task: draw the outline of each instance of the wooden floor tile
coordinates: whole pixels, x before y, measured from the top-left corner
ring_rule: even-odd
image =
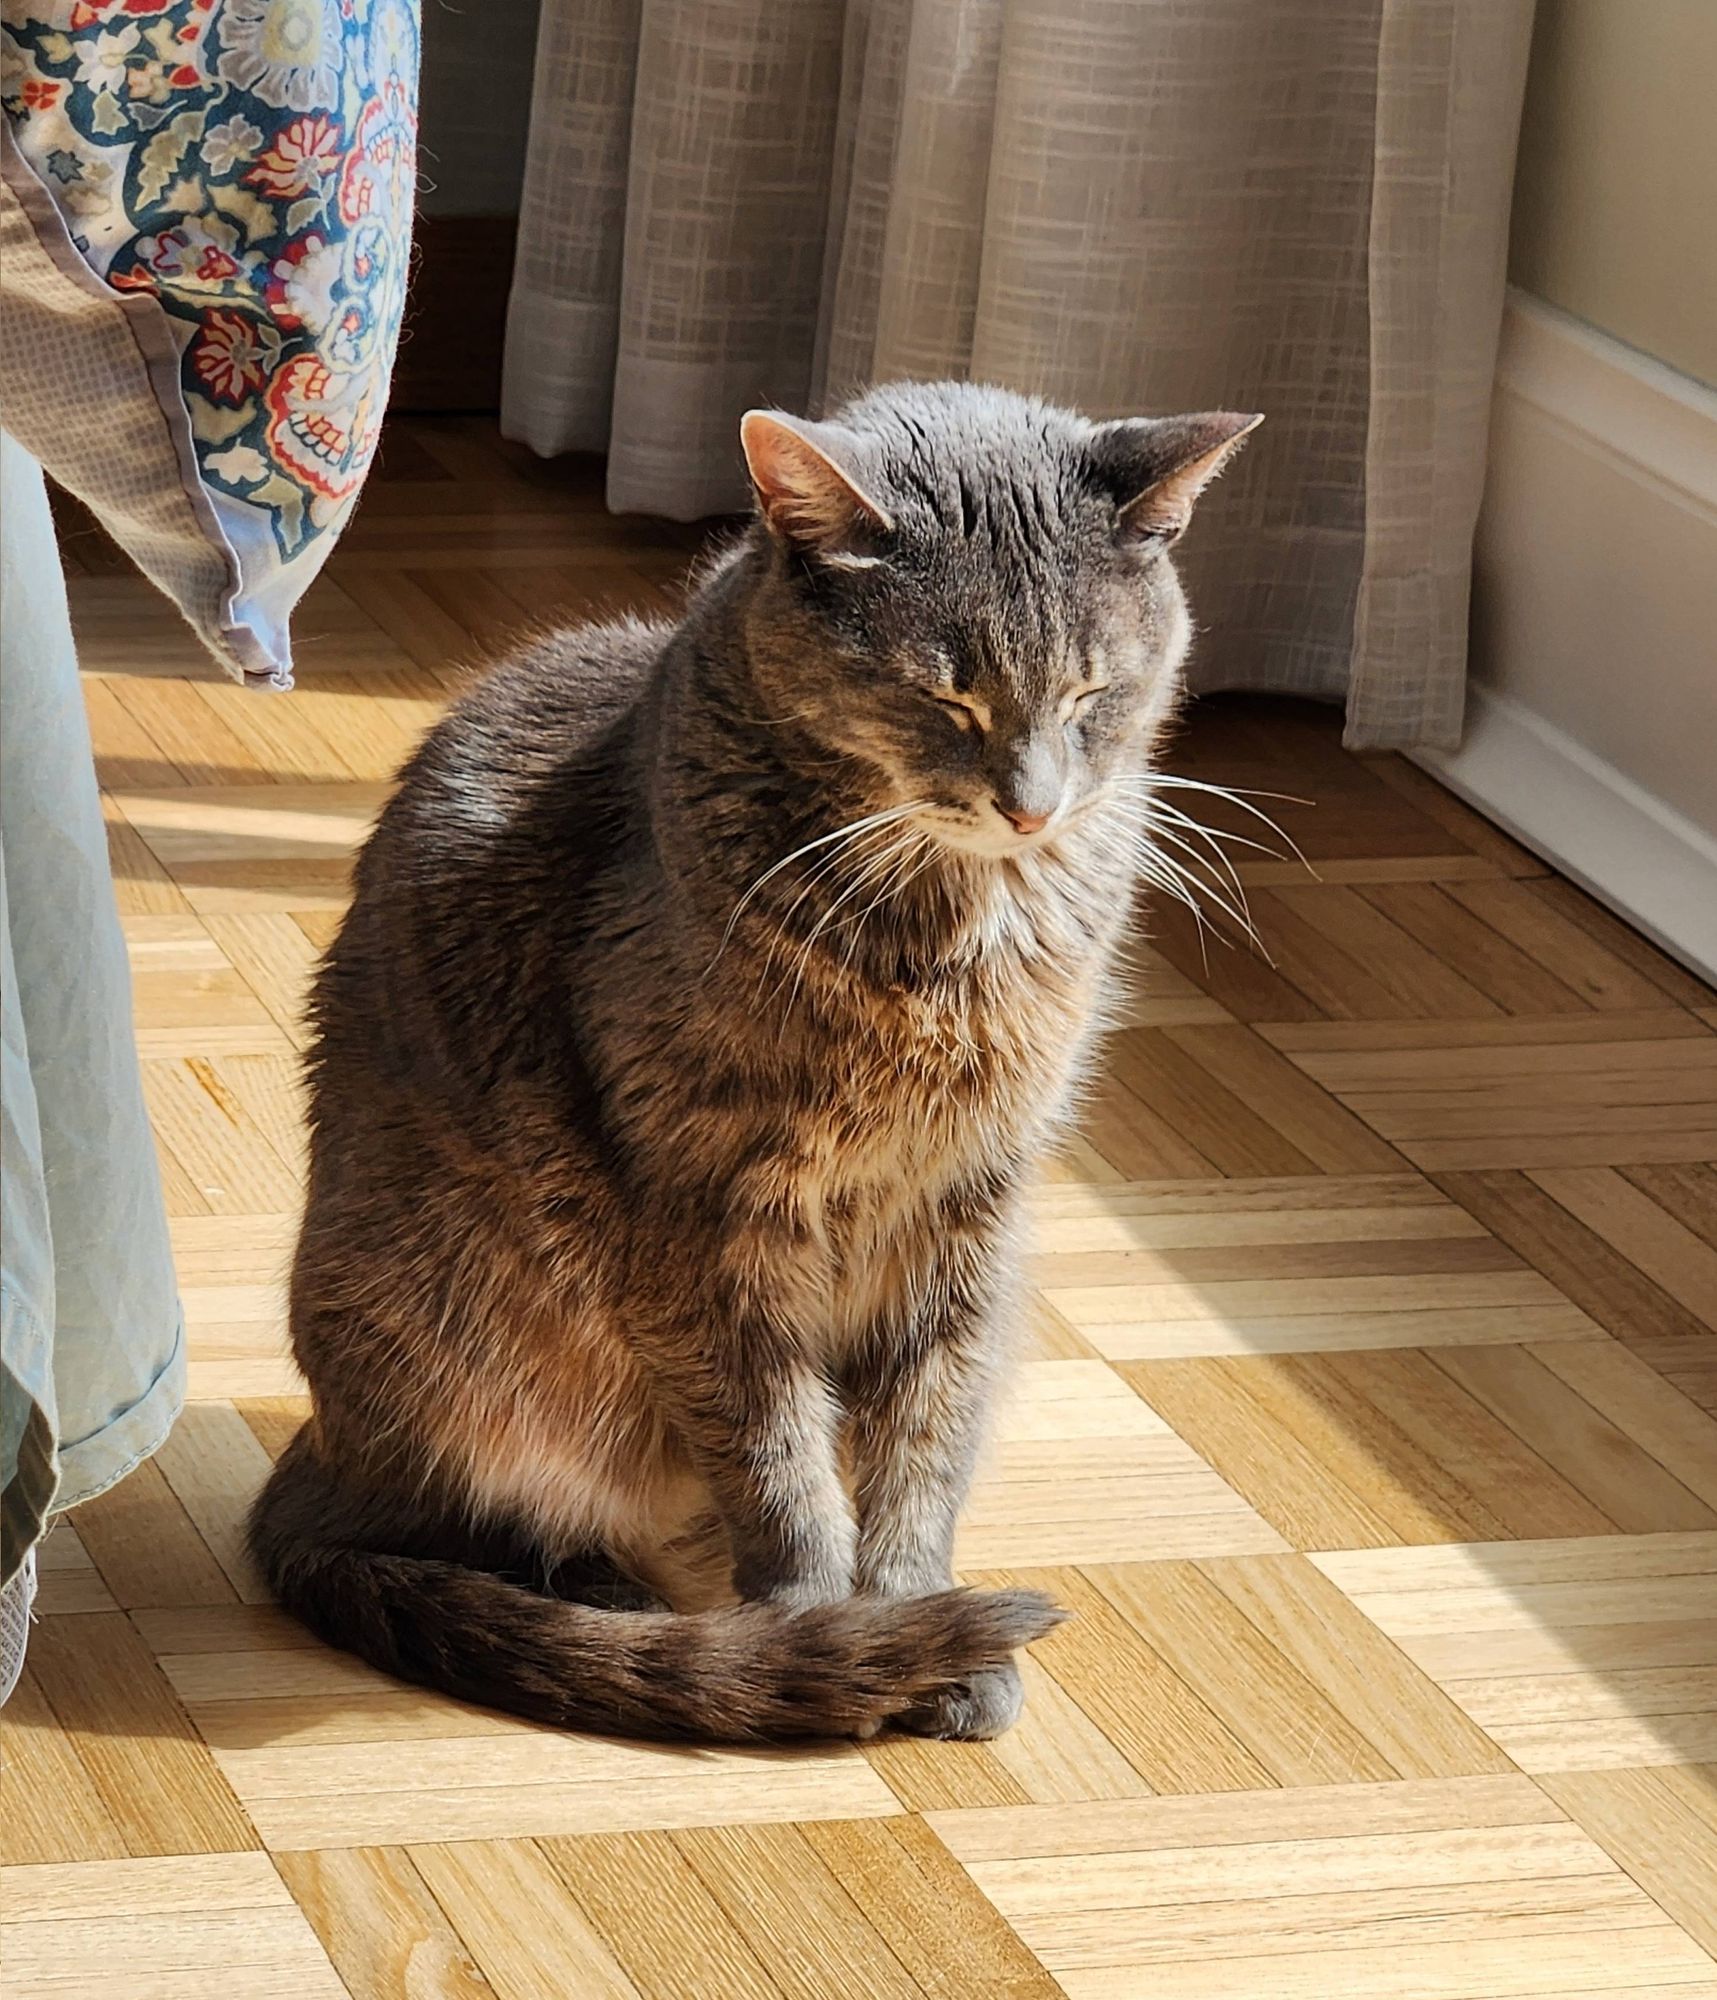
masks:
[[[931,1821],[977,1882],[1075,2000],[1114,2000],[1144,1992],[1205,2000],[1254,2000],[1258,1994],[1351,1996],[1356,2000],[1473,2000],[1704,1981],[1710,1963],[1693,1940],[1585,1832],[1524,1780],[1503,1778],[1130,1803],[1106,1807],[1074,1848],[1054,1810],[934,1815]]]
[[[39,1617],[115,1610],[119,1608],[69,1519],[62,1516],[37,1546],[38,1592],[33,1612]]]
[[[127,1853],[133,1856],[231,1853],[258,1846],[257,1835],[146,1647],[122,1613],[41,1620],[30,1643],[30,1670],[56,1728],[68,1736]],[[9,1703],[6,1733],[14,1727]]]
[[[900,1810],[896,1798],[855,1747],[782,1751],[701,1751],[561,1735],[407,1689],[342,1654],[320,1647],[288,1619],[236,1605],[225,1619],[197,1610],[139,1620],[164,1674],[267,1844],[281,1850],[498,1839],[591,1830],[802,1819],[825,1812],[847,1817]]]
[[[1020,1661],[1027,1706],[1016,1727],[990,1744],[950,1744],[890,1731],[864,1746],[864,1753],[903,1804],[916,1811],[985,1805],[1006,1805],[1118,1798],[1148,1793],[1152,1788],[1144,1775],[1038,1658],[1029,1654]],[[1056,1573],[1020,1572],[1020,1576],[1053,1590]]]
[[[1049,1304],[1101,1354],[1116,1360],[1289,1351],[1599,1338],[1603,1330],[1463,1208],[1413,1176],[1248,1182],[1240,1191],[1221,1181],[1044,1189],[1037,1198],[1034,1276]]]
[[[496,1993],[510,2000],[560,2000],[567,1995],[589,1995],[591,2000],[644,2000],[546,1854],[534,1841],[518,1840],[418,1846],[409,1851],[410,1859]]]
[[[148,1607],[232,1603],[236,1597],[235,1589],[166,1478],[160,1461],[141,1464],[132,1475],[76,1511],[78,1535],[115,1602],[127,1610]]]
[[[8,1870],[0,1936],[10,2000],[57,2000],[108,1994],[131,2000],[184,2000],[191,1994],[217,1992],[234,2000],[343,2000],[347,1992],[301,1910],[267,1857],[246,1852],[27,1867]]]
[[[926,1995],[952,1995],[966,1990],[1005,2000],[1055,2000],[1057,1986],[922,1818],[857,1822],[821,1822],[805,1826],[805,1836]]]
[[[1625,1341],[1657,1340],[1675,1343],[1709,1334],[1708,1318],[1693,1311],[1546,1191],[1536,1176],[1508,1171],[1438,1175],[1437,1185],[1522,1256],[1603,1327]]]
[[[1282,1547],[1281,1538],[1100,1360],[1028,1362],[1021,1368],[1001,1418],[1000,1436],[972,1494],[956,1544],[956,1560],[965,1569],[1128,1559],[1144,1551],[1170,1556],[1264,1552]]]
[[[115,802],[126,823],[184,899],[201,914],[343,909],[348,896],[351,861],[384,797],[383,785],[331,778],[325,781],[118,794]]]
[[[1717,1902],[1710,1890],[1717,1877],[1717,1762],[1681,1767],[1560,1772],[1540,1779],[1543,1787],[1660,1905],[1717,1958]]]
[[[91,1771],[78,1753],[76,1742],[50,1705],[31,1667],[27,1664],[0,1717],[0,1757],[3,1761],[5,1812],[0,1814],[0,1884],[21,1864],[82,1862],[125,1857],[129,1851],[121,1826],[108,1807]]]
[[[274,1866],[311,1925],[352,2000],[414,2000],[418,1994],[438,2000],[484,2000],[495,1993],[404,1848],[348,1848],[275,1855]],[[533,1924],[542,1929],[544,1912],[533,1912]]]
[[[1548,1369],[1518,1348],[1490,1348],[1121,1364],[1121,1370],[1149,1402],[1291,1540],[1308,1547],[1608,1533],[1617,1525],[1607,1507],[1628,1513],[1635,1527],[1706,1525],[1707,1508],[1657,1463],[1648,1449],[1563,1389]],[[1594,1435],[1603,1439],[1604,1456],[1594,1462],[1585,1450]],[[1537,1386],[1546,1390],[1548,1407],[1538,1410],[1529,1399]]]
[[[1525,1770],[1547,1772],[1717,1761],[1717,1534],[1697,1533],[1443,1550],[1404,1549],[1330,1553],[1313,1559],[1322,1571]]]
[[[1659,1014],[1622,1011],[1483,1021],[1382,1021],[1285,1023],[1262,1030],[1268,1040],[1415,1165],[1427,1171],[1578,1168],[1706,1161],[1717,1155],[1717,1039],[1690,1013],[1665,1004]],[[1637,1006],[1642,996],[1631,984],[1623,989]]]

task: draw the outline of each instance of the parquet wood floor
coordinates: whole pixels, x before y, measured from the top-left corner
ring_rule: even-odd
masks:
[[[969,1574],[1042,1583],[1079,1613],[1034,1651],[1025,1723],[992,1746],[882,1742],[779,1754],[671,1749],[558,1736],[414,1692],[322,1648],[267,1603],[240,1544],[243,1509],[302,1408],[282,1343],[282,1280],[303,1158],[295,1085],[301,991],[342,907],[351,855],[397,764],[476,655],[528,620],[668,603],[696,536],[604,515],[589,466],[538,466],[473,419],[395,425],[380,479],[305,610],[302,685],[289,700],[246,695],[202,668],[176,618],[87,531],[69,532],[73,593],[191,1341],[191,1406],[160,1457],[53,1532],[27,1680],[6,1716],[3,1951],[11,2000],[478,2000],[989,2000],[1294,2000],[1717,2000],[1717,996],[1402,761],[1343,754],[1333,716],[1269,701],[1206,703],[1176,754],[1183,773],[1315,800],[1279,811],[1317,869],[1255,856],[1241,869],[1270,958],[1200,939],[1182,909],[1152,910],[1136,997],[1082,1131],[1041,1185],[1032,1348],[962,1535]]]

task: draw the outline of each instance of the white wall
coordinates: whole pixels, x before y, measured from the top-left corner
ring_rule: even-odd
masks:
[[[1511,247],[1511,278],[1516,285],[1698,379],[1717,386],[1717,231],[1710,208],[1717,188],[1717,117],[1713,117],[1713,89],[1717,82],[1717,0],[1538,0],[1521,136]]]
[[[1524,294],[1511,294],[1499,362],[1486,495],[1475,547],[1472,672],[1467,733],[1459,752],[1421,761],[1697,969],[1717,978],[1717,393]]]

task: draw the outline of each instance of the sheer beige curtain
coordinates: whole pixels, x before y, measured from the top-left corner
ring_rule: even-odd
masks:
[[[984,378],[1110,415],[1214,406],[1262,408],[1270,417],[1188,545],[1202,687],[1259,687],[1345,700],[1353,746],[1452,743],[1462,714],[1470,540],[1480,489],[1531,0],[544,0],[504,397],[504,428],[539,451],[606,450],[611,506],[687,519],[743,502],[736,420],[754,402],[812,411],[869,382],[903,376]]]

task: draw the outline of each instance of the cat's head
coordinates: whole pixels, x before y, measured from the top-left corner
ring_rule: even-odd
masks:
[[[873,776],[876,807],[917,805],[913,818],[950,847],[998,858],[1053,839],[1109,786],[1141,772],[1177,694],[1192,627],[1168,552],[1188,524],[1195,498],[1261,418],[1228,412],[1100,423],[996,388],[936,383],[877,389],[819,423],[756,410],[742,421],[742,442],[759,506],[762,565],[747,616],[751,655],[771,704]]]

